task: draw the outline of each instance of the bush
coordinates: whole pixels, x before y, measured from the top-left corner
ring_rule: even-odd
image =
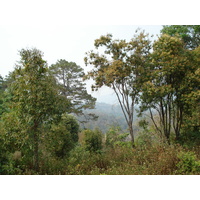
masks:
[[[197,161],[196,155],[192,152],[180,152],[178,155],[179,161],[177,165],[178,168],[177,173],[180,174],[200,174],[200,161]]]
[[[97,152],[101,150],[102,148],[102,132],[96,129],[97,130],[86,130],[82,131],[81,136],[82,134],[82,139],[81,139],[82,141],[81,142],[85,149],[91,152]]]
[[[144,148],[148,147],[147,148],[153,143],[152,137],[153,136],[148,133],[140,133],[136,139],[135,142],[136,146],[141,147],[139,148]]]
[[[131,143],[127,142],[127,138],[129,134],[130,133],[123,133],[119,132],[121,131],[119,127],[112,127],[107,131],[106,136],[106,138],[105,143],[107,147],[115,148],[113,147],[118,146],[126,146],[130,144]]]
[[[24,168],[25,163],[22,159],[22,153],[23,149],[28,147],[27,143],[27,139],[25,136],[25,131],[23,131],[23,127],[25,130],[25,126],[24,126],[20,123],[18,118],[16,114],[17,113],[13,111],[9,113],[4,113],[0,121],[0,170],[0,174],[21,174]]]
[[[47,147],[47,151],[49,151],[54,155],[62,158],[68,154],[74,147],[75,145],[78,141],[78,135],[79,127],[78,123],[74,117],[70,115],[63,115],[60,122],[52,124],[50,130],[45,130],[46,133],[44,138],[44,142],[45,142]]]

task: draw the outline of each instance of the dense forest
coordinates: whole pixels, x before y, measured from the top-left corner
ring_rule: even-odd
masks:
[[[183,175],[200,174],[200,29],[200,25],[172,25],[163,27],[159,36],[156,40],[152,42],[151,35],[138,29],[129,42],[123,39],[113,39],[112,34],[104,35],[94,41],[94,50],[88,51],[84,59],[85,65],[90,67],[86,74],[83,68],[75,63],[60,59],[49,67],[43,56],[43,52],[35,48],[19,50],[20,59],[16,64],[14,70],[5,77],[0,76],[0,174],[9,175],[36,175],[51,174],[74,175],[101,175],[131,175],[160,174]],[[115,94],[118,101],[118,105],[109,105],[96,102],[96,98],[89,94],[86,88],[86,81],[92,79],[94,83],[91,87],[94,92],[105,86],[111,88]]]

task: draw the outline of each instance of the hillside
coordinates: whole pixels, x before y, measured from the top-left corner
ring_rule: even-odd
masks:
[[[110,127],[114,126],[117,127],[117,126],[121,127],[122,131],[126,131],[128,127],[124,117],[123,113],[119,104],[115,104],[113,105],[105,103],[101,103],[97,102],[96,105],[95,109],[85,111],[86,115],[88,113],[92,113],[98,116],[98,119],[94,121],[90,122],[84,124],[84,127],[82,124],[82,128],[92,129],[99,128],[104,134]],[[136,113],[135,114],[134,118],[135,123],[136,124],[138,119]],[[138,129],[136,125],[135,125],[135,131],[139,130]]]

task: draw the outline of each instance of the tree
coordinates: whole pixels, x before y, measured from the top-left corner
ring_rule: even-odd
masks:
[[[0,74],[0,91],[4,90],[3,89],[3,85],[4,81],[2,76]]]
[[[51,126],[51,127],[46,129],[44,135],[44,141],[49,151],[56,155],[58,157],[62,158],[68,154],[70,150],[72,150],[75,145],[78,141],[78,137],[79,127],[77,120],[72,116],[71,115],[63,114],[60,121],[58,122],[54,122]]]
[[[184,117],[184,132],[187,137],[191,140],[192,138],[195,142],[199,142],[197,140],[198,137],[200,139],[199,135],[200,131],[200,81],[200,66],[199,68],[200,62],[200,46],[192,51],[191,51],[190,55],[190,59],[192,63],[192,70],[187,75],[185,82],[186,87],[186,91],[183,96],[183,100],[185,104],[186,115]]]
[[[12,72],[10,72],[9,75],[4,78],[0,75],[0,116],[5,112],[9,112],[10,109],[8,105],[11,100],[12,100],[12,96],[13,96],[11,91],[10,88],[11,83],[14,81],[12,77]]]
[[[165,25],[161,31],[162,34],[167,34],[171,36],[177,36],[179,35],[181,37],[185,44],[185,47],[188,49],[193,49],[197,48],[200,44],[200,25],[167,25],[166,27]]]
[[[2,103],[3,105],[3,100],[4,96],[3,98],[4,88],[4,80],[2,76],[0,74],[0,117],[4,111],[3,112],[4,109]]]
[[[184,118],[188,111],[186,100],[185,96],[195,90],[193,82],[191,78],[194,74],[196,69],[196,65],[194,61],[194,56],[192,52],[184,48],[184,44],[181,39],[176,37],[172,37],[168,35],[161,35],[161,37],[154,43],[153,48],[153,52],[151,55],[151,64],[148,71],[149,73],[148,75],[149,79],[143,86],[143,92],[142,96],[143,102],[143,109],[149,109],[150,115],[153,122],[157,130],[167,138],[168,142],[170,142],[170,134],[173,127],[174,131],[177,139],[179,139],[182,126],[184,122]],[[156,123],[155,118],[153,111],[158,113],[159,119],[159,123]],[[191,87],[187,86],[191,85]]]
[[[102,135],[101,131],[97,130],[99,129],[93,130],[91,130],[87,129],[89,130],[85,130],[81,133],[82,135],[82,143],[86,150],[90,151],[91,152],[97,152],[102,149]]]
[[[189,56],[191,64],[191,71],[189,71],[185,80],[185,84],[187,89],[184,90],[188,91],[183,95],[185,107],[185,111],[187,107],[187,112],[183,113],[185,114],[184,119],[184,126],[185,132],[187,132],[186,136],[187,135],[192,135],[192,132],[197,132],[195,133],[199,134],[199,130],[200,124],[199,117],[198,117],[200,113],[199,107],[199,100],[200,96],[199,91],[200,90],[199,85],[200,76],[199,73],[199,57],[200,35],[200,26],[198,25],[174,25],[170,26],[164,26],[162,30],[161,29],[161,33],[170,35],[171,36],[178,37],[182,39],[185,45],[183,46],[187,49],[190,50],[190,56]],[[188,134],[189,131],[190,134]]]
[[[40,132],[40,128],[42,124],[46,122],[51,121],[55,114],[60,115],[64,112],[66,112],[68,107],[68,102],[60,95],[58,93],[55,80],[48,72],[47,62],[43,60],[42,56],[43,56],[42,52],[36,49],[22,49],[20,52],[21,59],[15,69],[13,76],[14,81],[11,86],[12,87],[13,101],[11,103],[14,110],[16,110],[19,119],[21,123],[27,126],[26,133],[30,143],[30,147],[33,147],[34,168],[37,172],[39,169],[39,146],[41,133]]]
[[[121,132],[121,128],[119,127],[113,127],[115,126],[111,127],[110,128],[106,133],[105,139],[105,143],[106,147],[114,148],[116,145],[121,146],[129,145],[129,143],[127,143],[127,138],[129,134],[130,133],[123,133]]]
[[[92,86],[92,90],[97,90],[104,85],[113,89],[117,97],[119,102],[128,126],[133,146],[134,146],[133,119],[134,110],[134,106],[138,101],[139,96],[140,92],[141,73],[145,70],[145,66],[147,61],[150,48],[151,48],[150,41],[148,38],[148,34],[142,32],[139,34],[134,36],[134,37],[129,43],[124,40],[113,40],[111,34],[107,34],[106,36],[101,36],[100,39],[95,40],[94,46],[100,51],[100,47],[104,47],[104,54],[95,53],[92,51],[88,52],[85,61],[86,65],[93,65],[94,69],[88,72],[86,79],[93,78],[96,84]]]
[[[91,119],[95,119],[96,117],[95,115],[90,113],[86,115],[83,110],[89,109],[93,109],[95,105],[96,99],[97,98],[93,98],[90,94],[89,95],[86,89],[86,83],[83,82],[83,76],[85,75],[82,68],[75,63],[74,62],[70,62],[60,59],[62,60],[58,60],[56,64],[51,65],[50,69],[52,73],[56,78],[58,84],[60,88],[60,92],[69,100],[70,100],[72,105],[71,112],[77,115],[78,116],[85,116],[85,120],[81,122],[89,121],[87,120]]]

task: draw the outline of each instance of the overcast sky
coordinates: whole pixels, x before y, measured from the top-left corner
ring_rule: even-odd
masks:
[[[98,38],[102,35],[109,33],[113,33],[113,38],[120,39],[125,39],[129,40],[133,35],[136,29],[140,27],[150,33],[155,35],[159,33],[162,26],[135,26],[131,25],[117,26],[93,26],[67,25],[51,27],[40,27],[23,26],[8,25],[6,26],[0,26],[0,53],[2,56],[0,60],[0,73],[4,76],[8,74],[8,72],[13,70],[15,65],[16,61],[20,59],[18,51],[23,48],[28,48],[35,47],[44,52],[44,58],[48,63],[50,65],[54,63],[59,59],[64,59],[75,62],[82,67],[85,68],[83,60],[86,52],[90,50],[94,49],[94,40]]]
[[[85,53],[90,50],[94,49],[94,40],[98,38],[102,35],[109,33],[113,33],[113,38],[120,39],[125,39],[128,41],[134,36],[135,30],[139,27],[149,33],[155,35],[159,34],[162,26],[155,26],[147,25],[149,26],[135,25],[117,25],[113,26],[109,25],[105,26],[101,25],[97,26],[93,25],[70,25],[46,26],[37,26],[33,26],[18,25],[20,26],[12,25],[5,25],[0,27],[0,55],[3,55],[0,60],[0,74],[5,77],[8,73],[8,72],[13,70],[15,65],[16,61],[20,59],[18,51],[23,48],[27,48],[36,47],[44,53],[44,58],[48,63],[50,65],[54,63],[59,59],[63,59],[74,62],[81,66],[82,68],[86,69],[84,62]],[[98,97],[100,101],[104,101],[105,95],[112,93],[112,91],[105,88],[93,93],[93,96]],[[108,103],[112,103],[113,99],[109,98],[109,100],[105,100]],[[90,89],[89,83],[87,88]]]
[[[139,27],[149,33],[155,35],[159,34],[162,27],[161,24],[166,24],[166,20],[160,18],[169,13],[168,11],[157,9],[148,8],[157,1],[153,0],[150,4],[149,1],[141,1],[138,3],[128,0],[120,1],[100,0],[102,1],[83,0],[85,1],[77,0],[70,1],[62,0],[1,0],[0,23],[0,53],[1,57],[0,62],[0,73],[3,77],[13,70],[16,62],[19,58],[18,51],[23,48],[28,48],[35,47],[44,52],[44,58],[48,63],[50,65],[54,63],[59,59],[64,59],[75,62],[85,69],[85,66],[83,60],[86,52],[93,49],[94,40],[108,33],[112,33],[114,39],[124,39],[129,40],[133,35],[136,29]],[[170,15],[167,16],[167,21],[170,25],[169,17],[174,17],[173,12],[175,8],[171,7],[167,4],[165,8],[170,8]],[[102,96],[109,93],[109,89],[102,92],[94,93],[94,95]],[[176,23],[175,17],[172,22]]]

